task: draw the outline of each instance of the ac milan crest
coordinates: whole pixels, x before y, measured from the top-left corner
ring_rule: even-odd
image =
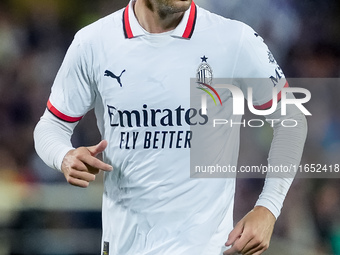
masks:
[[[197,70],[197,83],[200,84],[202,83],[210,85],[212,84],[213,77],[213,73],[211,68],[207,61],[208,58],[206,56],[202,56],[204,57],[201,57],[202,61]]]

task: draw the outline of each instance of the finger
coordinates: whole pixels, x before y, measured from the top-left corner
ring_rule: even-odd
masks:
[[[240,245],[239,240],[238,238],[233,244],[232,247],[227,250],[222,254],[227,255],[239,254],[239,250],[240,252],[243,247],[243,246]]]
[[[263,252],[266,250],[259,247],[257,247],[245,253],[243,253],[241,254],[247,255],[262,254],[262,252]]]
[[[91,182],[95,180],[95,175],[88,172],[74,170],[72,171],[71,171],[69,176],[72,178],[77,178],[75,179],[83,180],[87,182]]]
[[[99,174],[100,170],[101,169],[95,168],[85,163],[86,167],[87,167],[87,171],[92,174],[96,175]]]
[[[256,240],[256,238],[254,238],[241,252],[245,255],[252,255],[257,253],[260,252],[259,254],[260,254],[266,250],[268,249],[269,245],[266,244],[260,241]]]
[[[68,183],[74,186],[83,188],[87,188],[89,186],[89,182],[88,182],[84,180],[79,179],[71,177],[67,179]]]
[[[80,160],[86,164],[90,167],[97,169],[99,169],[105,171],[112,171],[113,169],[114,168],[110,165],[105,163],[97,158],[94,157],[89,155],[82,155],[80,159]]]
[[[241,236],[235,241],[230,249],[229,248],[227,255],[232,254],[236,252],[239,253],[243,254],[245,253],[243,252],[248,250],[248,246],[251,242],[252,241],[252,237],[248,235],[249,234],[243,232]]]
[[[88,169],[85,163],[80,160],[75,158],[76,159],[72,159],[74,160],[66,163],[65,161],[65,168],[63,169],[67,170],[63,172],[69,175],[73,171],[84,171],[84,172],[88,171]]]
[[[265,250],[266,252],[266,249],[262,249],[254,253],[250,253],[248,254],[255,255],[261,255]]]
[[[231,231],[228,237],[228,239],[226,243],[224,244],[227,246],[232,245],[241,235],[243,231],[243,224],[237,223],[239,224],[236,224],[235,228]]]
[[[239,254],[237,250],[235,249],[233,248],[235,247],[231,247],[231,248],[227,250],[224,252],[223,251],[223,255],[232,255]]]
[[[256,252],[262,249],[262,248],[259,243],[255,244],[251,242],[249,242],[241,251],[242,254],[247,255],[251,255],[255,253],[253,252]]]
[[[97,145],[88,147],[87,148],[90,152],[92,156],[97,156],[97,155],[105,150],[108,144],[109,143],[105,140],[100,141]]]

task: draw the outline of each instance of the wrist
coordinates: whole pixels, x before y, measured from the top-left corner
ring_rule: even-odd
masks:
[[[258,205],[256,205],[253,209],[252,211],[261,213],[263,215],[268,215],[268,217],[272,217],[276,222],[276,217],[271,211],[271,210],[264,206]]]
[[[62,164],[64,159],[68,152],[69,152],[75,148],[72,147],[66,147],[62,149],[61,149],[59,153],[55,158],[54,164],[54,168],[61,172],[62,172]]]

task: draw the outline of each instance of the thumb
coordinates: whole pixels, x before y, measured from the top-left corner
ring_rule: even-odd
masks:
[[[93,156],[97,156],[97,155],[105,150],[108,144],[109,143],[105,140],[103,140],[96,145],[88,147],[87,148],[91,154]]]
[[[224,244],[227,246],[229,246],[233,244],[241,235],[243,231],[244,225],[239,222],[240,223],[236,224],[235,228],[231,231],[228,237],[228,239],[226,243]]]

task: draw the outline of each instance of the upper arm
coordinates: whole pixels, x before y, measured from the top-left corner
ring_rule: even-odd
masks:
[[[52,89],[47,106],[50,112],[60,119],[61,119],[67,122],[78,122],[91,108],[92,110],[94,104],[96,95],[94,87],[95,84],[92,73],[92,65],[91,50],[88,45],[84,45],[81,41],[80,35],[76,35],[66,54],[62,64],[58,72],[52,87]]]
[[[252,103],[255,109],[264,110],[272,107],[273,99],[281,100],[281,92],[283,88],[288,86],[283,72],[270,50],[263,40],[253,29],[244,24],[242,34],[241,32],[240,48],[234,75],[235,81],[242,90],[245,95],[249,98],[249,88],[252,88]]]

